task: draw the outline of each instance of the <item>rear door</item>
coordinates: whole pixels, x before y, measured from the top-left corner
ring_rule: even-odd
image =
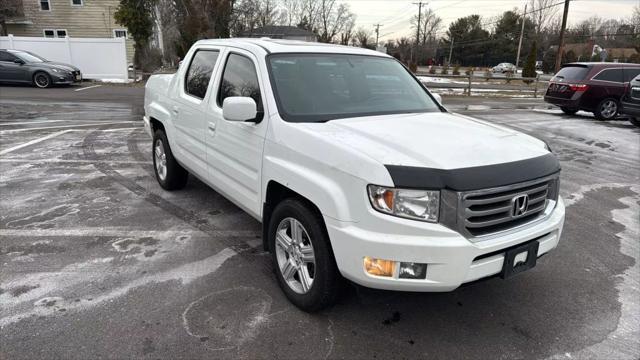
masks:
[[[201,47],[196,49],[193,56],[189,59],[189,63],[181,64],[187,67],[177,85],[177,95],[171,109],[176,137],[177,148],[181,162],[192,171],[202,177],[206,177],[207,172],[205,134],[206,130],[205,116],[206,106],[206,99],[210,93],[210,83],[217,66],[221,49],[217,47]]]
[[[260,68],[257,57],[250,52],[230,47],[224,56],[224,61],[221,61],[221,70],[217,77],[216,85],[217,95],[210,98],[207,119],[206,143],[207,147],[208,179],[219,191],[255,217],[259,217],[261,212],[261,173],[263,150],[267,125],[265,104],[263,90],[268,83],[267,76]],[[255,121],[245,122],[226,121],[223,117],[222,106],[224,99],[231,96],[245,96],[253,98],[257,105],[258,115]]]
[[[607,97],[611,97],[619,100],[623,95],[625,90],[624,69],[621,65],[616,67],[605,68],[594,75],[591,79],[592,85],[595,90],[591,96],[598,97],[594,100],[602,100]]]

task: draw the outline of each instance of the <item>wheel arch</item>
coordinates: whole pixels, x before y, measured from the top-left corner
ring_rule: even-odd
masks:
[[[274,180],[270,180],[267,184],[263,205],[262,218],[262,231],[263,249],[269,252],[268,239],[269,224],[271,220],[271,215],[276,206],[281,202],[287,199],[297,199],[309,206],[309,207],[318,217],[321,220],[323,229],[326,233],[326,226],[321,211],[315,203],[306,197],[284,185]]]

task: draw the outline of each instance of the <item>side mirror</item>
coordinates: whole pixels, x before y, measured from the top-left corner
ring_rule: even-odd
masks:
[[[255,101],[250,97],[228,97],[224,99],[222,108],[223,112],[223,116],[225,120],[232,121],[245,121],[255,119],[257,115],[257,106]]]
[[[16,58],[13,62],[20,65],[23,65],[25,62],[21,59]]]
[[[433,93],[431,93],[432,95],[436,100],[439,104],[442,104],[442,98],[439,94]]]

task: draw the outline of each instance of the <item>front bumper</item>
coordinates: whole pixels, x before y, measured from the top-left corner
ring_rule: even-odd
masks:
[[[54,84],[61,85],[65,84],[67,85],[83,81],[82,80],[82,75],[79,70],[71,73],[67,72],[61,73],[56,73],[54,72],[50,74]]]
[[[441,292],[451,291],[463,284],[501,273],[504,261],[504,250],[535,239],[539,241],[538,257],[548,252],[557,246],[563,228],[565,212],[564,203],[560,198],[555,208],[548,217],[543,220],[522,228],[515,232],[508,232],[485,241],[472,242],[456,232],[437,224],[421,224],[429,237],[414,229],[408,232],[405,220],[390,219],[389,224],[385,224],[386,233],[364,229],[360,223],[342,222],[325,217],[325,221],[339,270],[343,276],[358,284],[373,288],[403,291]],[[365,256],[394,261],[427,263],[426,279],[415,280],[398,278],[397,265],[394,277],[382,277],[371,275],[365,272],[363,262]],[[414,220],[411,225],[415,227]]]

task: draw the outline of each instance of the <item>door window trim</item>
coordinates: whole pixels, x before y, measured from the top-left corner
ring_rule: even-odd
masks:
[[[182,81],[183,85],[182,88],[182,92],[186,95],[200,102],[204,101],[204,100],[210,92],[209,90],[212,80],[214,80],[215,70],[221,54],[221,50],[212,48],[197,48],[194,52],[188,65],[182,77]],[[213,64],[209,81],[207,85],[207,89],[203,97],[201,98],[187,91],[187,76],[189,75],[189,71],[197,53],[201,51],[217,52],[218,56],[216,59],[216,63]]]

